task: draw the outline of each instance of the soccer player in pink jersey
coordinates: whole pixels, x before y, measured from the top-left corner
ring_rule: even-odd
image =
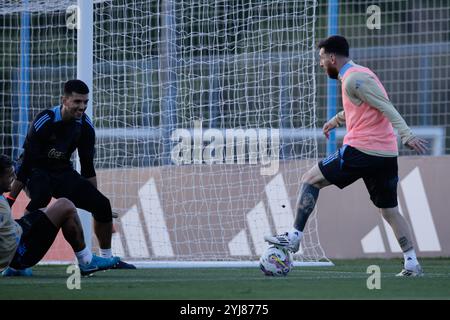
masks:
[[[398,153],[397,138],[393,130],[396,128],[403,144],[420,154],[427,152],[427,142],[415,136],[389,99],[385,89],[376,75],[368,68],[355,64],[349,57],[349,44],[344,37],[336,35],[321,41],[318,45],[321,66],[330,78],[341,81],[343,110],[323,125],[323,133],[328,139],[330,130],[345,124],[347,130],[342,147],[333,154],[322,160],[303,175],[293,230],[279,235],[265,237],[266,241],[277,246],[286,247],[293,252],[298,251],[300,243],[306,223],[316,204],[320,189],[330,185],[335,185],[342,189],[359,179],[363,179],[372,201],[392,228],[404,255],[404,269],[396,276],[421,276],[423,272],[416,256],[410,227],[405,219],[399,212],[397,200],[398,167],[397,162]]]

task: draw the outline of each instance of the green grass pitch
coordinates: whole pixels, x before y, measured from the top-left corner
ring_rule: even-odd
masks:
[[[100,272],[89,278],[81,278],[81,289],[68,290],[66,283],[69,275],[66,271],[67,266],[37,266],[33,268],[34,276],[29,278],[0,278],[0,299],[45,299],[82,300],[112,299],[187,300],[231,299],[235,300],[258,299],[264,300],[307,299],[450,299],[450,259],[421,259],[426,276],[419,278],[399,278],[394,275],[401,270],[400,259],[385,260],[381,259],[346,260],[333,260],[335,267],[296,267],[286,277],[280,278],[266,277],[258,268],[226,269],[159,269],[111,270]],[[378,265],[381,270],[381,289],[367,289],[367,280],[370,275],[366,272],[369,265]]]

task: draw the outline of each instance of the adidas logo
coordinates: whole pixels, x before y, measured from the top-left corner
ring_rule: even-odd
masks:
[[[139,203],[132,206],[125,214],[120,216],[121,224],[121,233],[113,233],[112,245],[115,255],[137,258],[144,258],[152,256],[171,258],[175,256],[161,203],[159,197],[155,181],[152,177],[148,182],[138,190]],[[277,234],[292,228],[294,216],[289,197],[282,175],[278,174],[264,187],[267,200],[267,205],[261,200],[246,216],[247,227],[239,232],[229,241],[228,246],[230,256],[244,256],[261,255],[267,246],[263,235],[272,234],[271,224],[274,224]],[[272,222],[269,221],[268,210],[271,214]]]
[[[282,175],[278,174],[265,186],[265,192],[268,205],[268,210],[262,200],[246,215],[247,228],[240,231],[228,244],[229,251],[231,256],[244,256],[261,255],[267,247],[267,243],[263,240],[265,235],[273,234],[267,211],[269,210],[274,224],[276,233],[279,234],[291,229],[294,221],[294,215],[288,193]],[[299,254],[303,252],[300,246]]]
[[[174,248],[170,238],[168,228],[155,181],[152,177],[138,191],[139,201],[120,217],[122,231],[113,235],[113,247],[116,255],[136,258],[157,257],[175,257]],[[264,198],[245,214],[245,226],[240,230],[236,230],[227,244],[229,255],[233,257],[262,255],[267,246],[263,236],[273,234],[280,234],[292,228],[294,217],[294,212],[291,206],[291,201],[282,174],[278,173],[264,188]],[[399,209],[401,214],[407,217],[411,225],[418,251],[423,252],[441,251],[441,245],[437,233],[421,176],[419,168],[416,168],[400,181],[399,186],[403,192],[405,207],[399,200]],[[373,227],[361,240],[362,249],[365,254],[382,253],[400,253],[401,251],[396,238],[390,226],[380,217],[382,223]],[[300,246],[299,254],[303,254],[303,250]]]
[[[124,249],[119,233],[113,233],[112,245],[115,255],[122,256],[127,256],[135,258],[145,258],[150,256],[149,247],[152,251],[152,255],[160,257],[173,257],[174,253],[163,211],[157,190],[155,180],[152,178],[139,189],[138,193],[140,204],[142,211],[142,217],[140,214],[137,205],[133,205],[121,218],[122,234],[129,254],[125,255]],[[150,240],[148,245],[146,235],[147,234]],[[144,232],[144,228],[146,228],[146,234]]]

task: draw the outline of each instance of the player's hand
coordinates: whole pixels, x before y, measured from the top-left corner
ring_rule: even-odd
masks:
[[[323,130],[323,134],[325,135],[326,139],[329,139],[329,132],[335,128],[337,127],[336,121],[333,119],[332,119],[325,123],[322,130]]]
[[[417,137],[413,137],[406,142],[405,145],[412,150],[414,150],[419,154],[423,154],[427,151],[429,150],[428,145],[428,141],[425,140]]]

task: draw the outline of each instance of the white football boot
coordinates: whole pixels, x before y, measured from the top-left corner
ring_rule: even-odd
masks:
[[[420,265],[417,261],[417,260],[414,261],[410,258],[404,262],[404,267],[400,273],[396,274],[397,277],[420,277],[424,275],[423,271]]]
[[[295,231],[291,232],[287,232],[279,235],[271,236],[265,236],[264,239],[265,241],[278,247],[285,248],[292,252],[292,253],[296,253],[299,249],[300,243],[300,237],[299,232]]]

